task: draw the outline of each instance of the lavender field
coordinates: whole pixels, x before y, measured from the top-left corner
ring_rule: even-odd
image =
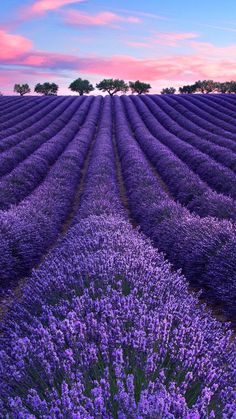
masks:
[[[236,418],[236,345],[235,336],[236,314],[236,96],[231,94],[190,95],[96,96],[0,97],[0,329],[0,418],[137,419],[175,419]]]

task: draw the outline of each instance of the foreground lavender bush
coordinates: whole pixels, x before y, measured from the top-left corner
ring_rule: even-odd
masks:
[[[35,272],[24,291],[22,301],[16,302],[3,326],[3,336],[1,342],[1,388],[2,400],[0,409],[2,417],[47,418],[79,417],[84,418],[202,418],[215,417],[232,418],[236,408],[233,389],[235,376],[234,366],[235,362],[234,346],[230,341],[230,333],[204,313],[203,308],[197,306],[197,299],[189,294],[184,279],[177,274],[172,273],[162,257],[122,219],[104,214],[104,216],[89,216],[71,230],[62,246],[50,256],[40,271]]]
[[[15,418],[135,418],[182,418],[186,419],[209,418],[233,418],[236,407],[234,396],[235,376],[235,344],[227,328],[211,318],[198,303],[198,299],[189,293],[185,279],[177,273],[173,273],[161,254],[136,230],[132,229],[119,199],[118,186],[116,181],[114,150],[112,143],[111,100],[106,99],[88,172],[81,204],[72,226],[57,248],[50,253],[40,269],[34,271],[19,300],[9,304],[8,312],[2,324],[2,338],[0,344],[1,377],[0,384],[2,399],[0,406],[2,417]]]

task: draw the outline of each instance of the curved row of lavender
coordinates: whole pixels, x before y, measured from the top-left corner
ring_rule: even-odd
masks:
[[[191,134],[186,142],[182,140],[176,135],[171,134],[157,119],[157,115],[161,115],[161,110],[157,108],[158,112],[155,113],[155,118],[152,113],[150,114],[147,107],[135,97],[134,100],[149,129],[152,134],[175,154],[190,168],[192,172],[197,174],[201,180],[209,185],[209,187],[216,191],[216,192],[228,195],[235,199],[236,195],[236,174],[225,166],[227,162],[220,164],[214,160],[216,160],[214,153],[211,153],[211,158],[204,152],[199,151],[194,145],[190,144],[191,140]],[[231,150],[228,154],[230,154],[232,163],[235,155]],[[211,147],[216,150],[216,145]],[[172,125],[174,125],[175,121],[172,121]],[[224,150],[220,149],[221,154]],[[150,100],[147,96],[146,100]],[[171,122],[169,122],[169,126],[171,126]],[[199,138],[199,143],[202,141]]]
[[[188,145],[182,144],[178,137],[174,136],[162,127],[148,110],[141,100],[136,100],[134,105],[130,98],[122,98],[124,103],[131,130],[145,153],[153,164],[172,195],[177,200],[191,211],[203,217],[208,215],[216,217],[220,219],[236,219],[236,211],[235,202],[231,197],[220,194],[213,190],[195,173],[188,167],[189,159],[185,158],[185,153],[189,150]],[[208,172],[209,166],[209,160],[207,163],[207,156],[203,156],[201,163],[197,168],[204,170],[204,173],[211,176],[212,170]],[[217,179],[219,184],[221,181],[221,168],[217,167],[219,175]],[[193,162],[195,157],[195,151],[193,147],[191,149]],[[235,186],[233,178],[231,184],[233,189]],[[149,132],[152,131],[154,135]]]
[[[181,112],[177,111],[174,103],[173,107],[172,107],[164,102],[166,101],[160,100],[158,106],[153,105],[158,103],[154,97],[154,104],[152,102],[147,102],[158,116],[158,117],[166,128],[181,139],[189,143],[204,153],[208,154],[211,157],[235,171],[235,162],[233,158],[236,151],[236,147],[235,140],[228,139],[218,135],[212,134],[203,130],[197,125],[191,122],[188,116],[185,116],[185,111]],[[224,122],[218,119],[219,123],[221,124]],[[205,119],[209,119],[207,115]],[[162,105],[165,103],[164,108]],[[235,121],[235,115],[233,120]],[[231,153],[231,151],[235,152]]]
[[[48,172],[43,182],[38,185],[31,194],[24,199],[17,205],[13,205],[6,211],[0,211],[0,234],[1,238],[0,245],[0,263],[1,279],[6,281],[16,279],[20,276],[27,274],[32,267],[39,262],[41,257],[49,246],[54,242],[61,230],[63,222],[66,220],[70,213],[75,193],[81,177],[82,168],[96,129],[99,118],[99,112],[101,105],[102,98],[98,97],[84,102],[84,106],[79,108],[79,116],[76,112],[74,118],[67,126],[66,132],[59,134],[57,138],[58,143],[64,142],[65,134],[69,139],[69,143],[63,152]],[[80,124],[85,119],[84,123],[80,128]],[[90,108],[90,101],[93,102]]]
[[[236,248],[236,237],[234,224],[227,220],[220,221],[210,217],[201,218],[192,214],[173,199],[163,188],[162,183],[153,171],[139,146],[132,135],[132,131],[129,127],[121,98],[115,98],[116,133],[120,159],[130,207],[133,215],[146,235],[151,237],[158,249],[164,251],[168,259],[177,268],[181,268],[184,274],[194,286],[200,286],[204,288],[206,298],[210,301],[220,304],[223,311],[235,319],[236,309],[235,303],[236,299],[236,282],[235,278],[236,268],[235,252]],[[137,132],[140,120],[136,113],[132,114],[130,107],[129,112],[130,118],[135,117],[137,125],[134,132]]]
[[[46,141],[51,138],[54,133],[55,126],[57,131],[57,125],[64,127],[66,121],[60,119],[64,111],[68,109],[70,101],[64,100],[63,102],[58,104],[58,106],[52,106],[50,114],[48,113],[49,109],[46,109],[47,115],[39,118],[39,121],[37,114],[35,120],[38,121],[30,126],[31,134],[25,129],[22,133],[18,133],[5,138],[1,142],[2,147],[0,157],[0,173],[2,177],[12,171],[17,165],[31,154]],[[33,127],[35,128],[35,132],[32,132]]]
[[[21,291],[21,297],[10,303],[1,327],[0,360],[1,369],[0,380],[1,397],[0,408],[2,417],[31,419],[36,418],[140,418],[168,418],[195,419],[220,417],[226,419],[235,417],[235,342],[227,327],[212,319],[199,304],[197,298],[189,293],[184,277],[174,272],[158,251],[154,249],[149,241],[130,225],[126,212],[121,204],[117,182],[112,130],[112,107],[110,97],[103,100],[100,121],[79,208],[66,235],[49,254],[39,269],[35,270]],[[127,155],[126,167],[129,171],[129,160]]]
[[[18,203],[31,193],[44,178],[48,173],[51,167],[59,157],[69,143],[73,138],[73,131],[71,127],[76,124],[76,127],[82,125],[87,116],[87,111],[93,99],[85,101],[85,103],[75,100],[71,103],[68,103],[63,105],[63,111],[59,116],[55,116],[52,123],[48,127],[44,129],[42,124],[42,129],[39,134],[29,138],[20,145],[20,154],[18,148],[14,147],[11,153],[12,161],[8,153],[7,160],[8,166],[11,160],[16,166],[0,180],[0,209],[5,209],[9,208],[11,204]],[[16,161],[24,154],[25,156],[24,160],[17,164]],[[36,150],[32,150],[32,146],[37,147]],[[0,154],[0,163],[2,155],[7,153]]]

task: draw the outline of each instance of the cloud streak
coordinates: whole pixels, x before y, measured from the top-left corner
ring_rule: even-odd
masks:
[[[111,57],[79,57],[71,55],[53,53],[37,52],[33,52],[27,55],[20,57],[15,57],[14,64],[18,66],[47,70],[48,69],[60,72],[61,71],[79,72],[86,75],[95,75],[99,77],[115,77],[127,79],[141,79],[152,82],[158,80],[168,79],[172,81],[180,79],[184,79],[187,81],[193,81],[200,78],[212,78],[220,81],[235,78],[236,74],[236,69],[235,60],[228,58],[217,58],[200,54],[180,55],[172,55],[155,58],[138,59],[132,56],[126,55],[115,55]],[[3,65],[6,60],[0,58]]]
[[[174,47],[177,46],[184,41],[188,41],[195,38],[197,38],[200,36],[196,33],[190,32],[181,32],[177,33],[173,32],[168,32],[166,33],[157,33],[154,37],[153,41],[155,44],[159,44],[161,45]]]
[[[108,11],[104,11],[96,14],[90,14],[85,12],[81,12],[77,10],[68,10],[63,13],[63,18],[65,23],[69,25],[78,26],[107,26],[115,28],[120,27],[116,25],[120,23],[125,23],[136,24],[141,22],[141,18],[131,16],[125,17]]]
[[[49,11],[54,11],[63,7],[67,5],[84,2],[83,1],[85,0],[37,0],[29,6],[23,8],[22,11],[21,15],[27,18],[31,18],[30,17],[43,15]]]

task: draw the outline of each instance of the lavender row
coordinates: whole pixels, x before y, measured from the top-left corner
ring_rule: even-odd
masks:
[[[35,125],[39,122],[38,121],[47,116],[50,111],[55,109],[55,105],[58,106],[58,102],[61,103],[66,98],[62,97],[61,97],[57,100],[49,99],[49,101],[47,97],[47,104],[45,107],[46,101],[45,104],[42,102],[38,111],[34,113],[32,111],[32,115],[21,122],[12,126],[12,123],[10,127],[11,128],[6,129],[5,130],[0,132],[0,138],[1,142],[11,136],[17,133],[19,140],[23,134],[23,136],[27,135],[31,135],[31,133],[36,133]]]
[[[96,136],[96,140],[88,170],[85,183],[85,189],[82,196],[82,204],[72,223],[75,224],[88,215],[88,213],[92,213],[94,216],[98,216],[102,214],[111,215],[121,215],[125,218],[125,212],[121,204],[119,197],[119,193],[115,178],[115,159],[112,140],[113,133],[112,110],[112,99],[106,96],[103,100],[103,107]]]
[[[172,95],[172,97],[177,103],[182,105],[185,107],[187,106],[189,110],[199,117],[204,119],[215,126],[220,128],[223,131],[228,131],[234,134],[235,139],[236,130],[235,123],[234,125],[235,118],[228,118],[221,112],[217,112],[215,107],[213,111],[204,101],[199,107],[199,102],[195,99],[196,98],[192,95],[187,102],[185,98],[180,97],[176,100]]]
[[[210,100],[213,104],[219,104],[223,106],[224,106],[225,111],[231,111],[236,112],[236,103],[235,99],[230,95],[232,94],[226,94],[222,95],[211,95],[206,99]]]
[[[80,180],[83,164],[94,134],[99,116],[99,111],[101,104],[101,98],[99,97],[94,100],[88,115],[87,120],[82,129],[78,126],[78,132],[63,154],[53,166],[44,182],[27,198],[21,202],[18,206],[14,206],[6,212],[0,211],[0,234],[1,240],[0,265],[1,277],[6,283],[11,279],[19,278],[23,275],[27,274],[31,268],[39,262],[40,258],[57,237],[70,211],[78,184]]]
[[[4,110],[9,110],[10,112],[18,107],[19,109],[21,106],[25,106],[27,101],[30,99],[34,100],[34,101],[38,102],[43,99],[41,98],[43,97],[31,97],[26,99],[19,96],[1,96],[0,99],[0,110],[4,112],[6,111]]]
[[[235,129],[236,108],[234,112],[229,110],[225,109],[226,108],[219,103],[221,102],[214,103],[206,97],[204,96],[202,99],[201,95],[192,95],[190,98],[191,103],[202,109],[208,113],[212,115],[218,119],[218,123],[221,127],[222,121],[224,121],[229,124]]]
[[[78,100],[74,101],[66,110],[63,115],[55,120],[58,132],[42,145],[31,155],[16,167],[11,173],[0,180],[0,209],[5,210],[12,204],[17,204],[33,191],[45,177],[53,165],[68,145],[86,119],[87,114],[93,100],[93,98],[89,98],[83,102],[78,97]]]
[[[19,107],[19,104],[14,110],[4,109],[1,113],[1,117],[0,121],[1,123],[0,128],[0,132],[17,124],[23,121],[24,121],[31,116],[36,112],[41,109],[42,109],[43,105],[44,105],[43,98],[39,98],[42,100],[35,101],[34,98],[27,98],[23,106]],[[53,98],[49,97],[47,99],[46,97],[46,102],[52,102]]]
[[[173,152],[184,162],[188,165],[193,172],[197,173],[200,178],[210,186],[214,190],[220,193],[231,196],[232,198],[236,198],[236,176],[232,171],[216,162],[212,159],[191,145],[184,142],[177,137],[166,130],[156,119],[149,110],[147,106],[136,96],[133,101],[150,132]]]
[[[155,104],[148,98],[146,98],[145,102],[148,108],[155,118],[159,127],[159,123],[163,126],[166,131],[176,136],[180,139],[191,145],[195,148],[208,155],[212,159],[233,171],[236,172],[236,143],[231,140],[220,138],[211,138],[206,140],[199,135],[190,132],[184,127],[186,121],[184,117],[178,114],[172,109],[167,113],[162,111],[161,107]],[[181,126],[176,122],[181,120]],[[189,122],[187,119],[187,126]]]
[[[55,108],[48,116],[37,122],[38,128],[39,128],[37,134],[28,137],[26,133],[24,137],[13,146],[12,143],[17,141],[17,136],[11,137],[11,147],[0,154],[0,176],[3,176],[12,171],[19,163],[23,161],[39,148],[64,127],[65,123],[71,118],[76,109],[76,103],[71,101],[70,99],[66,99]]]
[[[89,169],[86,177],[80,210],[72,227],[58,247],[51,252],[39,269],[35,270],[22,291],[22,297],[9,310],[3,323],[0,355],[2,368],[0,378],[1,397],[0,407],[1,413],[10,417],[79,418],[176,418],[187,419],[220,417],[224,419],[232,418],[236,407],[233,390],[235,383],[235,345],[230,332],[198,307],[198,300],[188,292],[185,278],[173,272],[163,258],[139,232],[133,230],[127,221],[119,201],[112,144],[111,99],[106,98]]]
[[[171,98],[173,97],[168,97],[168,100],[164,99],[157,95],[150,95],[145,98],[145,103],[148,103],[152,108],[154,112],[157,112],[157,109],[161,109],[164,113],[173,119],[178,125],[192,133],[205,139],[213,142],[218,141],[223,139],[229,144],[234,144],[235,140],[234,139],[226,138],[226,135],[223,136],[211,131],[204,127],[198,124],[198,122],[194,121],[192,117],[193,113],[186,115],[188,113],[187,109],[182,109],[181,112],[178,108],[178,103]],[[158,107],[154,106],[153,101]],[[169,98],[171,102],[169,104]]]
[[[21,128],[21,124],[22,125],[26,127],[29,126],[31,122],[30,122],[36,113],[41,111],[47,103],[49,104],[54,102],[54,107],[56,102],[54,97],[47,97],[45,102],[45,104],[41,98],[40,102],[36,103],[33,101],[28,103],[25,110],[24,111],[20,111],[16,109],[13,115],[10,116],[8,112],[6,112],[5,117],[5,122],[1,123],[0,128],[0,132],[1,138],[4,138],[4,133],[5,131],[7,136],[8,132],[11,134],[11,129],[16,126],[18,125],[19,129]]]
[[[236,313],[235,301],[236,295],[236,261],[234,257],[236,244],[235,227],[228,221],[218,221],[211,217],[202,218],[192,215],[188,211],[165,194],[149,166],[148,162],[135,140],[130,134],[121,101],[115,97],[116,134],[123,173],[131,210],[133,215],[147,236],[151,238],[160,251],[164,251],[169,261],[177,268],[181,268],[187,279],[194,285],[203,287],[205,297],[216,303],[220,303],[223,311],[233,317]]]
[[[191,97],[189,103],[187,107],[185,101],[180,97],[177,103],[172,97],[166,97],[165,100],[168,104],[175,108],[179,113],[183,115],[191,121],[200,128],[204,129],[209,133],[224,137],[232,140],[236,140],[236,133],[230,132],[227,126],[224,130],[225,123],[221,123],[222,128],[216,125],[213,117],[209,114],[203,112],[197,107],[191,104]]]
[[[23,103],[23,98],[18,96],[19,97],[7,96],[0,96],[0,109],[5,109],[7,107],[11,108],[11,105],[15,106],[18,101],[18,103]]]
[[[222,219],[229,219],[236,220],[236,212],[235,201],[231,198],[213,191],[194,173],[189,169],[187,165],[183,162],[167,147],[163,144],[155,137],[151,135],[132,102],[129,98],[123,99],[128,119],[131,125],[137,141],[156,169],[161,178],[165,183],[172,196],[191,211],[203,217],[212,216]]]
[[[12,98],[6,97],[0,97],[0,109],[1,113],[0,118],[0,122],[4,122],[6,119],[6,114],[10,115],[13,113],[14,115],[17,108],[20,112],[23,108],[23,110],[28,107],[28,103],[34,103],[36,104],[40,102],[40,101],[44,99],[40,97],[36,98],[31,97],[25,98],[16,97]]]
[[[54,116],[54,112],[57,112],[58,107],[62,105],[63,102],[68,104],[65,99],[60,98],[57,103],[56,107],[54,102],[44,107],[42,115],[38,115],[38,119],[36,119],[34,123],[29,127],[24,129],[15,130],[15,133],[0,140],[0,152],[4,152],[18,144],[22,141],[39,133],[43,129],[47,127],[55,118]]]
[[[201,145],[203,142],[209,147],[213,147],[211,143],[221,146],[234,152],[236,152],[236,145],[235,141],[227,138],[213,134],[203,130],[193,123],[181,113],[177,112],[173,107],[157,96],[153,96],[151,101],[149,97],[145,98],[145,103],[151,111],[155,117],[166,129],[175,134],[180,138],[190,142],[193,141],[193,142],[198,140]],[[226,150],[220,150],[223,152],[227,153],[227,157],[231,158],[229,152]],[[221,155],[216,151],[215,154],[218,158]],[[217,146],[216,147],[217,150],[220,151]]]

